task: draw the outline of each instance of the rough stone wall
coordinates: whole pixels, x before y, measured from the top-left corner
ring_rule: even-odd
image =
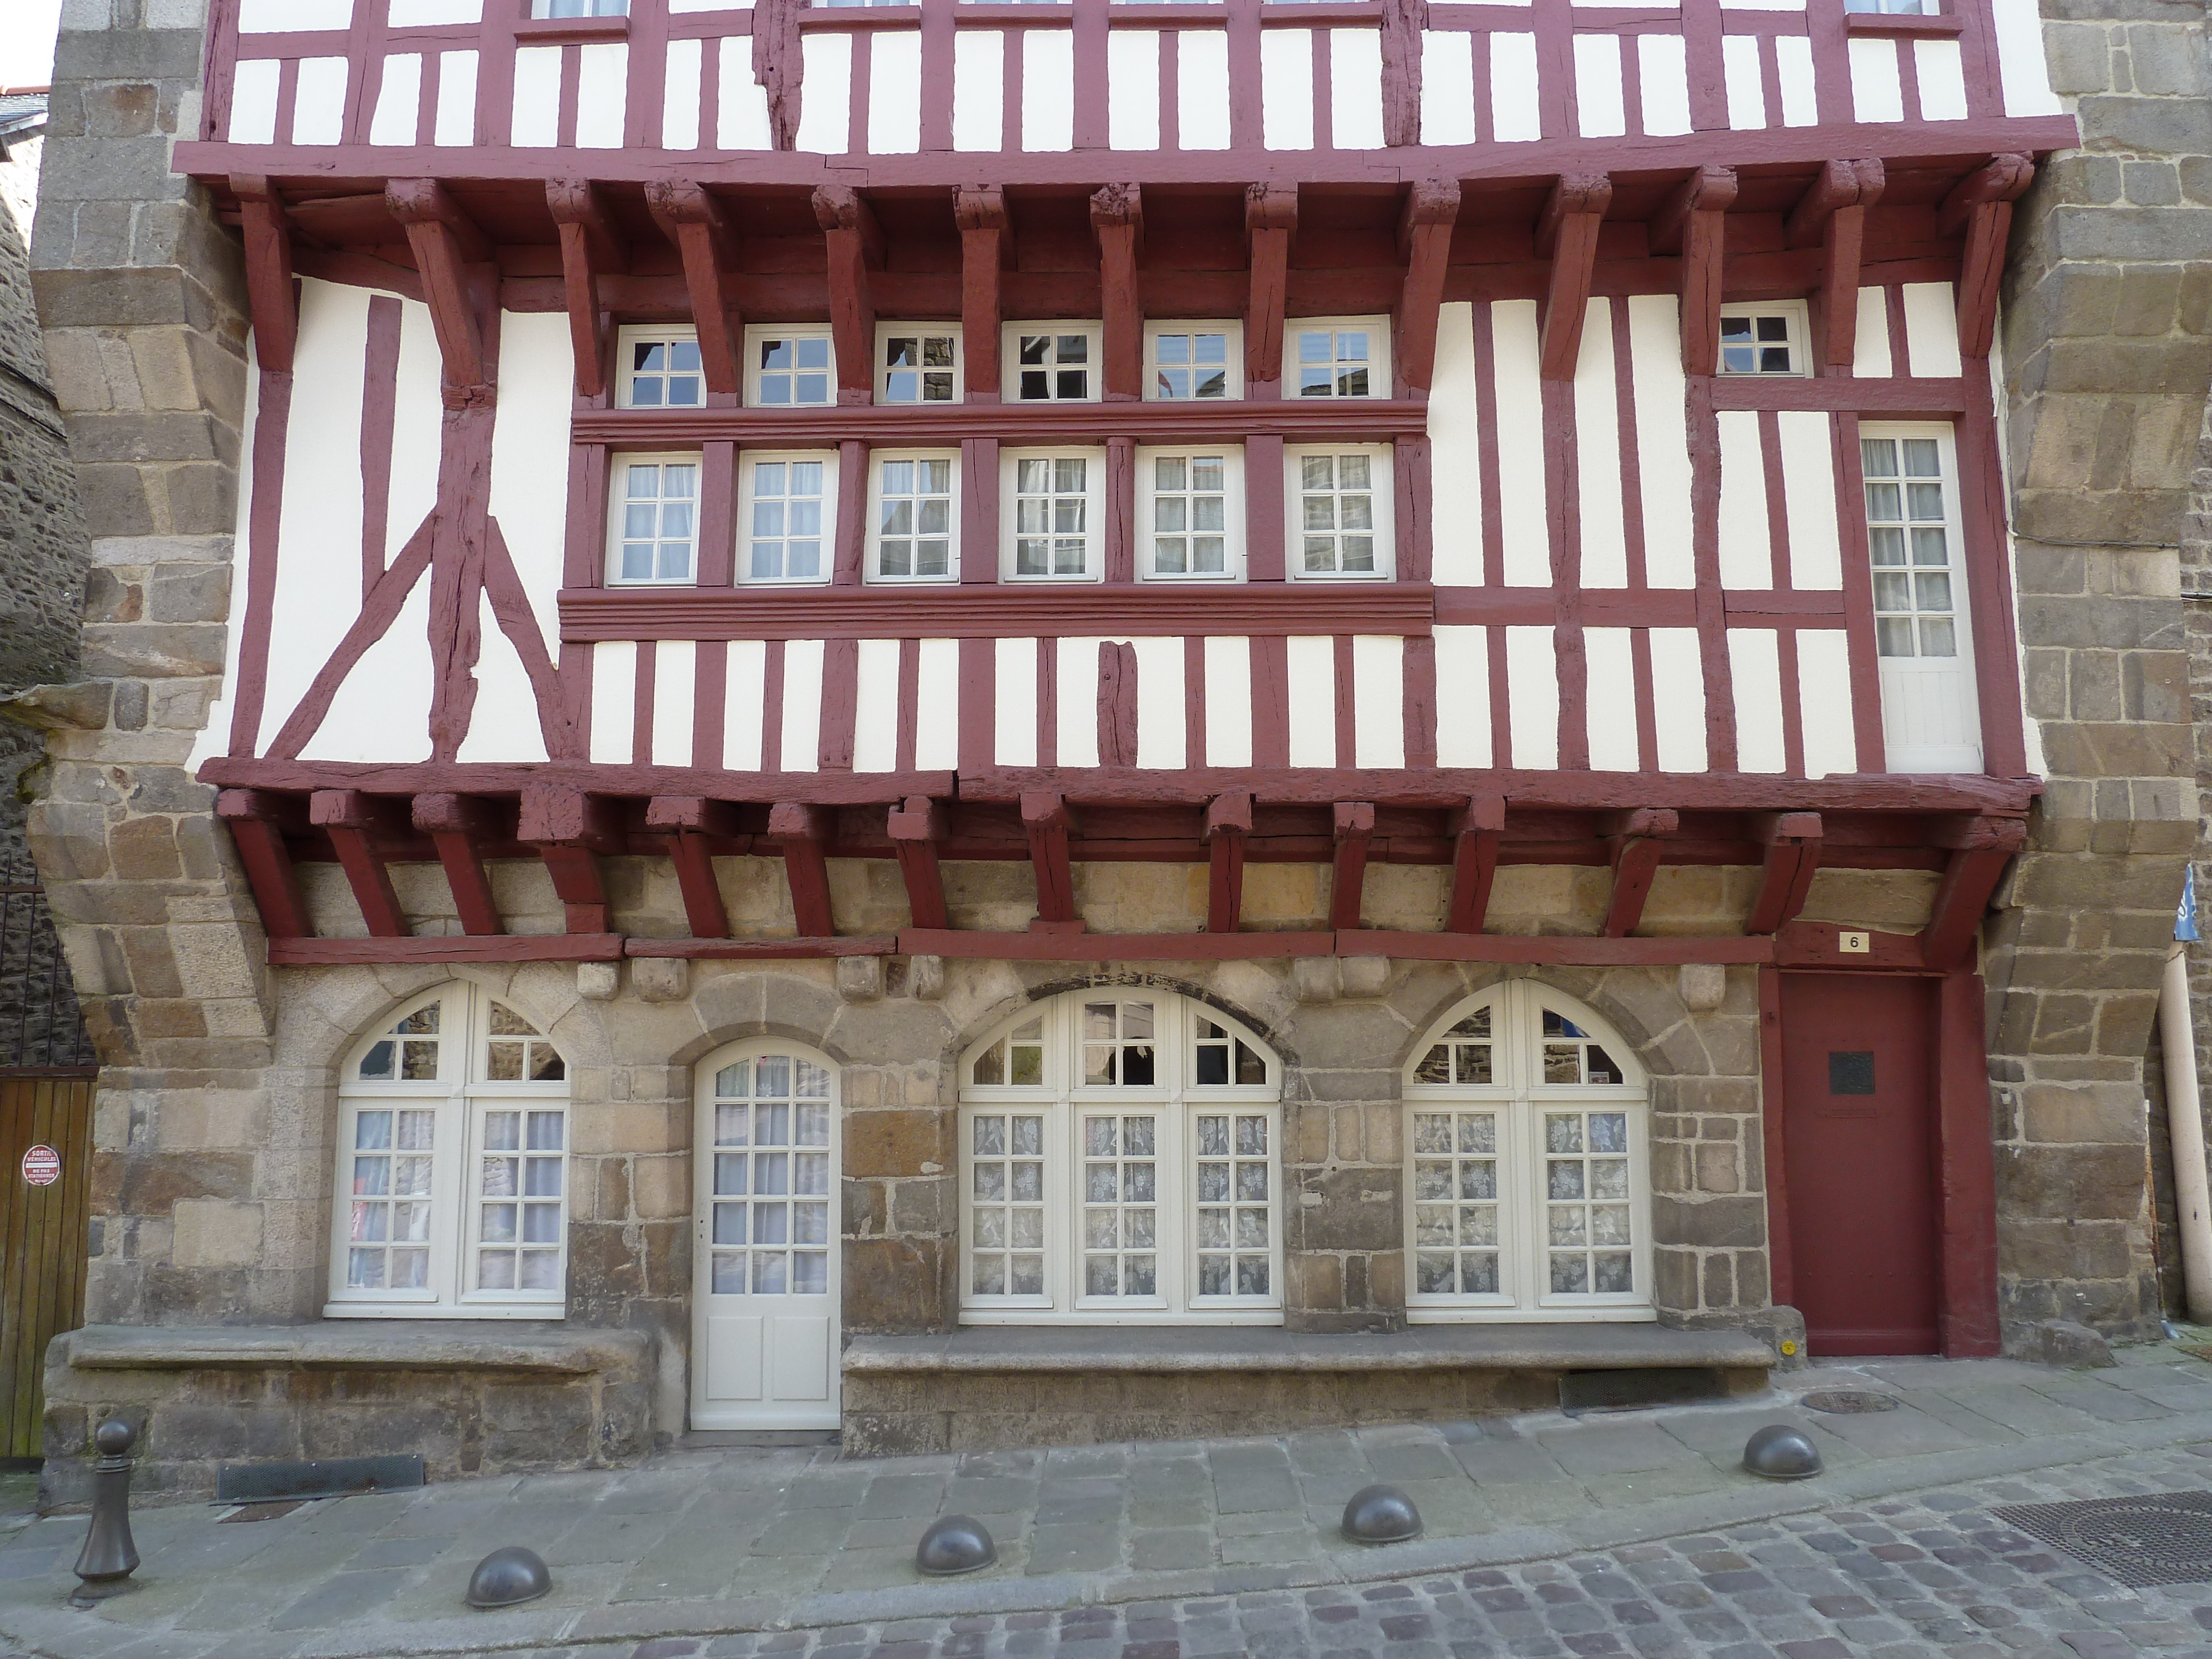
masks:
[[[2199,931],[2212,935],[2212,398],[2207,398],[2180,542],[2182,619],[2189,658],[2189,687],[2193,729],[2197,813],[2196,886]],[[2160,1264],[2166,1310],[2176,1318],[2186,1312],[2179,1265],[2179,1208],[2172,1204],[2170,1139],[2165,1115],[2172,1104],[2166,1096],[2162,1072],[2156,1069],[2147,1078],[2147,1089],[2159,1109],[2153,1113],[2154,1155],[2163,1161],[2166,1206],[2178,1209],[2172,1228],[2161,1227],[2165,1258]],[[2201,1093],[2197,1103],[2200,1118],[2207,1118],[2201,1085],[2212,1076],[2212,946],[2203,942],[2188,946],[2193,1034]],[[2162,1052],[2155,1029],[2146,1066],[2162,1068]]]

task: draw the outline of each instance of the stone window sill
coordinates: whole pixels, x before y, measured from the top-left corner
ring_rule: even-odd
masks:
[[[59,1338],[57,1358],[76,1369],[100,1370],[497,1370],[583,1375],[612,1370],[635,1370],[643,1362],[648,1339],[641,1332],[499,1321],[379,1319],[279,1326],[217,1327],[87,1327]]]

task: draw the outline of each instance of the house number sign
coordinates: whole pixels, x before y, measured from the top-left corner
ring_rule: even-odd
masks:
[[[28,1185],[42,1188],[52,1185],[60,1178],[61,1159],[55,1148],[41,1144],[32,1146],[24,1154],[21,1164],[22,1176]]]

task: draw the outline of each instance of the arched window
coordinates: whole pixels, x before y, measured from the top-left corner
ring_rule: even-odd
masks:
[[[1409,1121],[1408,1193],[1409,1317],[1416,1319],[1634,1319],[1652,1317],[1645,1084],[1620,1038],[1574,1000],[1531,981],[1498,986],[1449,1013],[1418,1048],[1404,1080]]]
[[[1279,1322],[1281,1316],[1280,1063],[1254,1033],[1218,1011],[1164,990],[1114,988],[1071,993],[1022,1011],[969,1051],[961,1065],[962,1317],[966,1322]]]
[[[564,1304],[568,1086],[562,1057],[543,1033],[481,988],[454,982],[417,999],[358,1042],[342,1066],[328,1316],[560,1317]]]

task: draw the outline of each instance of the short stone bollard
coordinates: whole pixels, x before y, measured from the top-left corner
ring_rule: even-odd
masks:
[[[129,1455],[136,1443],[137,1433],[123,1419],[111,1419],[98,1426],[94,1443],[102,1455],[95,1468],[90,1527],[74,1571],[82,1583],[68,1599],[71,1606],[84,1608],[135,1587],[128,1580],[140,1563],[130,1526],[129,1504],[131,1460]]]

